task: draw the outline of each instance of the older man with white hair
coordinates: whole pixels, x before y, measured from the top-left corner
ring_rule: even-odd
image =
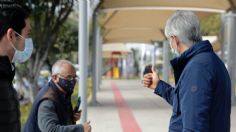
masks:
[[[165,34],[169,41],[172,52],[178,56],[170,61],[173,68],[176,86],[173,87],[160,79],[156,71],[152,68],[151,73],[144,74],[144,86],[154,90],[154,93],[165,99],[173,108],[172,116],[170,121],[169,132],[230,132],[230,124],[231,102],[230,95],[231,97],[231,87],[230,78],[224,64],[214,52],[209,41],[202,41],[199,21],[197,17],[193,12],[187,11],[177,11],[174,15],[169,18],[166,24],[165,30]]]
[[[52,66],[52,78],[50,82],[44,87],[40,90],[35,100],[29,117],[24,130],[26,132],[90,132],[91,130],[90,122],[87,122],[82,125],[76,125],[75,122],[80,119],[81,112],[76,110],[72,109],[71,99],[71,95],[73,92],[76,82],[76,71],[72,63],[66,60],[59,60]]]

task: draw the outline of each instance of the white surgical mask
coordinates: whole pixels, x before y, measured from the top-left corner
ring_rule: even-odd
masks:
[[[175,57],[179,57],[180,55],[180,54],[177,50],[173,48],[171,42],[172,44],[172,39],[171,39],[169,44],[171,49],[171,52],[177,56]]]
[[[21,51],[17,50],[15,46],[11,43],[11,44],[15,51],[15,53],[12,60],[12,63],[22,63],[28,60],[30,57],[33,51],[33,43],[32,38],[25,38],[18,33],[16,31],[16,35],[17,33],[21,38],[25,39],[25,47],[23,51]]]

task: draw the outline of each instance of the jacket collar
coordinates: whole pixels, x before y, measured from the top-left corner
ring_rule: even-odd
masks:
[[[177,84],[180,76],[182,73],[182,72],[187,64],[190,60],[192,58],[198,54],[205,52],[213,52],[213,49],[209,41],[207,39],[206,41],[202,41],[195,44],[184,52],[178,57],[177,57],[170,61],[171,64],[173,68],[174,72],[175,79],[175,83]]]

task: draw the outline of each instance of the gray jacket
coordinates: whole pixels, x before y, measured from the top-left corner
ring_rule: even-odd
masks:
[[[38,123],[39,129],[43,132],[83,132],[83,126],[81,125],[61,125],[58,123],[59,121],[58,117],[56,113],[55,107],[52,101],[50,100],[45,100],[39,105],[38,114]]]

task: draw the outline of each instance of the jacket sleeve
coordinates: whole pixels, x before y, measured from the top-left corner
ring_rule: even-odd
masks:
[[[174,91],[175,88],[170,85],[167,83],[161,80],[160,80],[156,88],[155,89],[154,93],[160,96],[166,100],[170,105],[173,105],[173,101]]]
[[[181,88],[179,93],[180,95],[180,107],[182,116],[183,128],[183,132],[193,132],[191,131],[198,132],[208,132],[209,130],[209,120],[210,108],[212,96],[212,89],[211,82],[212,80],[210,75],[208,71],[207,71],[202,67],[196,64],[193,68],[187,69],[185,73],[184,74],[182,82],[181,80],[180,88]]]
[[[55,107],[52,101],[48,100],[46,100],[42,102],[41,103],[39,106],[38,113],[37,118],[38,116],[38,123],[39,129],[43,132],[83,132],[83,126],[81,125],[68,125],[64,126],[59,124],[59,120],[55,111]]]

